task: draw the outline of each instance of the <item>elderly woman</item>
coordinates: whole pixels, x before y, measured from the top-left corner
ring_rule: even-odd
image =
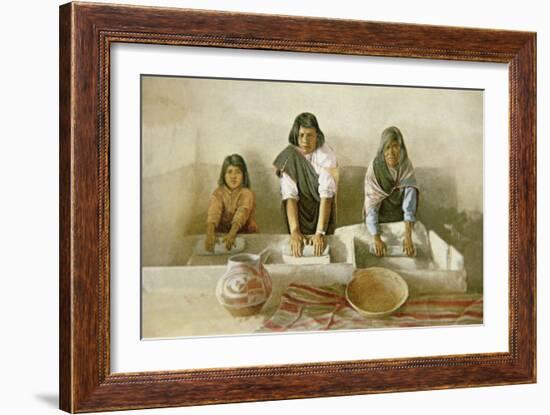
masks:
[[[367,228],[374,238],[374,247],[376,256],[382,256],[386,254],[387,247],[381,238],[379,223],[405,221],[405,234],[403,242],[403,251],[409,256],[414,255],[415,249],[412,239],[412,231],[416,217],[418,190],[414,169],[408,157],[407,151],[402,134],[398,128],[393,126],[385,129],[382,134],[379,148],[376,156],[367,169],[365,180],[365,198],[364,207]]]
[[[314,248],[314,254],[318,256],[322,254],[326,246],[325,235],[333,233],[335,224],[334,205],[333,200],[336,193],[336,182],[333,176],[337,167],[337,163],[335,154],[331,147],[325,143],[325,138],[314,115],[306,112],[298,115],[294,121],[288,140],[289,144],[276,158],[273,164],[277,175],[280,179],[280,186],[285,218],[290,236],[290,247],[293,256],[302,256],[305,239],[305,235],[312,235],[310,240]]]

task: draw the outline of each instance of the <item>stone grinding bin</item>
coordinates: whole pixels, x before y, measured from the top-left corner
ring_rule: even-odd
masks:
[[[241,235],[245,243],[243,253],[256,254],[269,248],[270,256],[265,266],[272,278],[272,294],[259,314],[245,318],[232,316],[217,300],[215,294],[216,286],[226,271],[228,256],[201,256],[193,253],[200,235],[189,236],[182,239],[177,263],[171,265],[147,266],[142,268],[142,332],[144,338],[168,338],[172,337],[250,333],[261,327],[265,318],[273,315],[280,303],[285,290],[291,283],[318,286],[347,285],[357,269],[384,267],[397,273],[406,281],[410,296],[432,293],[439,294],[467,292],[466,272],[462,255],[453,247],[441,239],[435,232],[427,231],[421,222],[416,222],[413,233],[413,240],[417,249],[417,255],[411,258],[404,256],[387,256],[379,258],[370,253],[372,238],[363,223],[339,228],[328,238],[330,263],[321,264],[295,265],[285,263],[283,256],[284,247],[288,245],[289,234],[261,234]],[[404,229],[404,223],[381,224],[384,239],[389,246],[396,246],[394,254],[399,252]]]
[[[464,258],[461,253],[442,239],[433,231],[428,231],[421,222],[416,222],[412,235],[416,250],[416,255],[408,258],[402,251],[402,242],[405,228],[403,222],[380,224],[382,237],[388,248],[386,256],[376,257],[373,252],[373,239],[363,224],[349,226],[336,229],[336,235],[351,241],[353,246],[350,250],[348,259],[356,269],[375,267],[381,267],[393,270],[403,277],[408,284],[411,295],[434,293],[462,293],[467,291],[467,276],[464,264]]]

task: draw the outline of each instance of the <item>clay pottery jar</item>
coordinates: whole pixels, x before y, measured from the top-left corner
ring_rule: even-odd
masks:
[[[272,291],[272,281],[269,274],[263,265],[269,254],[266,249],[259,254],[254,254],[244,253],[231,256],[228,260],[226,272],[221,276],[216,287],[216,298],[232,315],[240,317],[253,315],[258,313],[269,298]]]

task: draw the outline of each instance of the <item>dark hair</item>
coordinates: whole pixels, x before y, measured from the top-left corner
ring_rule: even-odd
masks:
[[[226,157],[223,162],[220,174],[218,181],[218,185],[222,186],[226,185],[225,179],[225,175],[227,170],[230,166],[234,166],[239,167],[243,174],[243,178],[242,187],[249,188],[250,186],[250,182],[247,167],[243,157],[238,154],[233,154]]]
[[[378,151],[378,155],[383,161],[384,157],[384,150],[387,144],[392,141],[397,141],[401,149],[399,163],[401,164],[408,156],[407,150],[404,141],[403,136],[401,132],[398,128],[394,126],[390,126],[383,131],[381,135],[380,145]]]
[[[289,134],[289,143],[297,146],[299,145],[298,141],[299,131],[300,127],[309,128],[314,128],[317,133],[317,137],[316,148],[320,147],[325,143],[325,138],[323,133],[320,128],[316,118],[312,113],[305,112],[298,115],[295,119],[293,125]]]

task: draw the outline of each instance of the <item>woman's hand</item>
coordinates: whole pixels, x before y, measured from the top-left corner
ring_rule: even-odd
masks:
[[[405,222],[405,235],[403,241],[403,252],[408,256],[413,256],[415,253],[415,247],[412,240],[412,231],[414,226],[414,222],[406,221]]]
[[[403,252],[408,256],[413,256],[415,252],[415,247],[411,237],[409,236],[405,236],[403,240]]]
[[[232,233],[234,232],[229,232],[223,239],[223,243],[224,243],[227,250],[228,251],[232,250],[231,249],[235,244],[236,234]]]
[[[301,257],[303,252],[303,244],[304,246],[303,235],[299,232],[292,232],[290,236],[290,247],[292,255],[296,257]]]
[[[311,241],[312,244],[314,249],[314,255],[317,256],[321,256],[325,249],[326,245],[326,243],[325,236],[321,234],[316,234],[312,236]]]
[[[205,239],[204,247],[206,251],[210,252],[214,252],[214,248],[216,240],[216,234],[213,232],[207,232]]]
[[[387,251],[387,247],[386,245],[381,238],[379,234],[374,236],[375,250],[375,256],[380,257],[385,255]]]

